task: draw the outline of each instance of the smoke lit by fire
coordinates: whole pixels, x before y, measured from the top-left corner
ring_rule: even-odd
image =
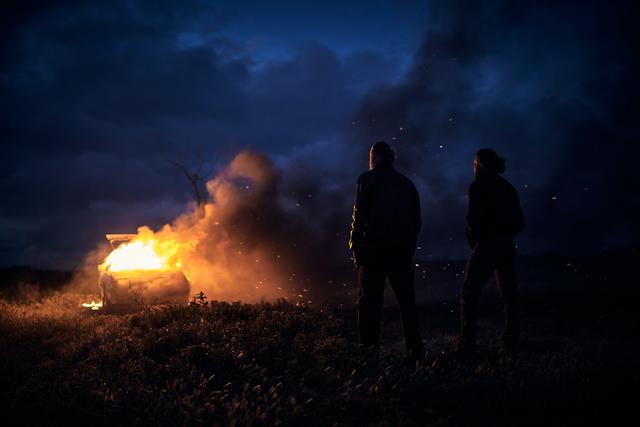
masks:
[[[263,155],[252,152],[241,152],[218,176],[206,183],[208,198],[203,206],[195,206],[156,232],[145,226],[140,227],[136,236],[130,241],[119,246],[108,255],[100,266],[100,271],[115,272],[142,270],[179,270],[188,278],[192,292],[203,291],[213,299],[255,301],[262,299],[292,298],[298,301],[310,302],[309,285],[303,275],[306,260],[313,245],[312,235],[290,232],[297,228],[296,203],[286,203],[278,189],[280,174],[270,159]],[[296,244],[298,238],[309,239],[306,253],[300,251]]]

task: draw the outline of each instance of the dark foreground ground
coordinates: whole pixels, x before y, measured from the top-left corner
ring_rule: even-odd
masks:
[[[135,313],[116,315],[82,311],[77,308],[86,296],[59,292],[34,301],[0,299],[0,397],[4,424],[73,424],[241,425],[614,425],[631,419],[637,411],[637,388],[639,384],[638,291],[630,270],[615,272],[606,280],[596,275],[561,287],[526,288],[523,297],[524,334],[521,348],[513,355],[502,355],[497,346],[501,325],[499,307],[489,291],[482,314],[480,353],[463,362],[449,357],[457,327],[457,310],[454,304],[435,302],[420,307],[428,364],[419,368],[402,363],[399,316],[392,306],[385,312],[384,346],[379,366],[373,368],[358,352],[355,342],[355,313],[351,308],[327,309],[299,307],[286,303],[244,305],[213,302],[205,306],[177,307],[150,307]]]

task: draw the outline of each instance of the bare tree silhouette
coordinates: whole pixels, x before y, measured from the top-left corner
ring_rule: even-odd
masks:
[[[172,165],[182,172],[192,186],[196,200],[197,206],[199,207],[204,205],[205,201],[200,187],[201,183],[206,181],[206,176],[201,174],[202,166],[202,162],[201,160],[195,172],[190,172],[188,168],[182,162],[166,159],[168,163]]]

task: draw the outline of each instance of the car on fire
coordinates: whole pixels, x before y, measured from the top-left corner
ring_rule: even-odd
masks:
[[[143,304],[147,305],[169,303],[187,303],[190,292],[190,284],[184,273],[176,268],[151,269],[147,267],[135,268],[129,267],[125,269],[111,269],[103,264],[99,268],[99,287],[102,298],[102,306],[105,310],[131,307]],[[106,237],[114,252],[123,245],[127,245],[138,236],[134,234],[107,234]]]

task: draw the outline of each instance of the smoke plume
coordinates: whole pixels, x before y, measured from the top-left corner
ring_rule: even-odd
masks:
[[[209,297],[221,300],[235,300],[252,301],[282,298],[307,303],[320,296],[312,291],[322,281],[329,283],[329,276],[336,271],[336,261],[341,259],[339,252],[345,243],[340,239],[333,239],[337,245],[328,246],[323,226],[314,227],[295,195],[285,193],[282,173],[267,156],[255,152],[245,151],[240,153],[214,178],[205,184],[209,198],[203,206],[196,206],[156,232],[147,227],[142,227],[137,231],[141,239],[156,239],[160,248],[171,254],[171,261],[177,263],[190,281],[192,292],[204,291]],[[313,193],[305,194],[307,199],[313,199]]]
[[[316,301],[355,277],[346,246],[355,179],[366,167],[366,151],[371,143],[385,139],[397,149],[397,168],[414,181],[421,195],[424,227],[417,256],[421,260],[461,258],[467,255],[463,231],[467,187],[472,178],[472,159],[477,148],[493,147],[508,160],[506,176],[519,191],[528,227],[517,240],[522,253],[592,253],[608,246],[630,247],[638,244],[638,198],[626,193],[638,179],[631,175],[638,154],[637,129],[632,113],[638,87],[633,71],[637,63],[633,34],[634,23],[624,8],[587,3],[579,15],[569,4],[537,2],[492,2],[480,4],[464,2],[435,2],[431,8],[422,45],[403,79],[374,87],[351,114],[344,117],[344,127],[295,146],[275,161],[257,152],[241,152],[207,186],[209,198],[205,206],[192,209],[154,234],[162,241],[178,243],[180,261],[195,291],[203,290],[213,298],[252,300],[282,297]],[[306,108],[303,103],[294,103],[296,109]],[[147,227],[139,233],[153,233]]]

